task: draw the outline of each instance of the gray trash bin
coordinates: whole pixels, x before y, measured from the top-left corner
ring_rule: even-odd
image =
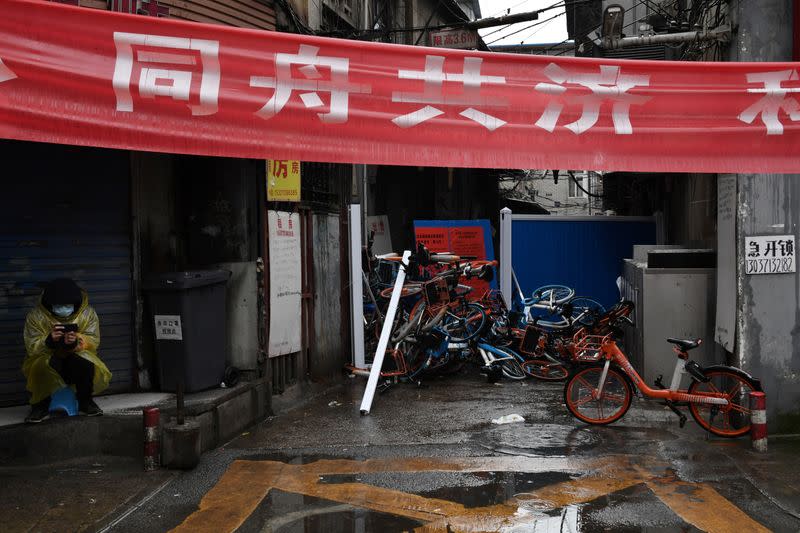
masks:
[[[227,347],[226,284],[231,272],[219,270],[174,272],[148,278],[143,285],[148,297],[151,321],[154,327],[155,347],[158,365],[159,380],[161,391],[176,392],[179,378],[183,374],[184,392],[193,392],[217,386],[223,381]]]

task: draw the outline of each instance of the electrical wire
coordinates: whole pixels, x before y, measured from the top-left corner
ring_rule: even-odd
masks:
[[[544,29],[548,24],[554,20],[555,20],[555,17],[551,18],[551,19],[541,26],[535,29],[529,34],[522,38],[521,43],[524,43],[534,35],[538,33]]]
[[[577,179],[572,171],[568,171],[568,176],[574,183],[578,189],[579,189],[590,197],[595,198],[603,198],[603,195],[599,195],[592,193],[583,187],[583,186]]]
[[[554,9],[565,6],[565,0],[560,0],[560,1],[552,5],[537,11],[537,14],[549,10]],[[498,29],[495,30],[481,36],[484,38],[484,39],[489,36],[509,28],[515,24],[507,24]],[[520,3],[516,5],[520,5],[525,2]]]
[[[542,51],[539,55],[545,55],[550,51],[570,41],[572,39],[568,38]],[[573,32],[577,35],[586,35],[591,31],[599,27],[597,24],[590,24],[592,26],[586,27],[579,32]],[[645,0],[639,0],[637,3],[628,8],[623,11],[623,15],[639,6],[644,4]],[[623,26],[622,29],[624,29],[645,19],[637,19]],[[553,55],[555,56],[561,56],[569,50],[565,50],[559,53]],[[675,6],[679,0],[673,0],[669,7]]]
[[[562,12],[555,15],[549,18],[530,25],[498,38],[485,44],[490,45],[507,38],[511,36],[522,32],[534,27],[543,25],[548,23],[557,18],[566,15]]]

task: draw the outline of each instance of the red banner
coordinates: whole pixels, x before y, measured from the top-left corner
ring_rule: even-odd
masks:
[[[5,0],[0,25],[0,138],[152,151],[250,158],[427,166],[698,172],[800,172],[800,63],[704,63],[565,58],[423,48],[241,29],[116,13],[29,0]]]

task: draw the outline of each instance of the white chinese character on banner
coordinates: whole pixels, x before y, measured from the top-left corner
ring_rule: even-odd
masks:
[[[424,80],[424,88],[422,93],[393,92],[392,102],[445,105],[452,106],[467,106],[458,114],[479,124],[492,132],[507,123],[503,120],[477,110],[473,106],[505,107],[507,104],[504,100],[496,98],[492,100],[481,96],[480,88],[483,83],[504,84],[506,80],[501,76],[485,76],[480,74],[482,58],[469,57],[465,58],[462,73],[444,73],[445,56],[430,56],[426,57],[425,71],[399,70],[399,79]],[[407,114],[396,117],[391,121],[402,128],[409,128],[441,115],[443,111],[431,105],[426,106]],[[464,88],[461,95],[443,95],[443,81],[462,83]]]
[[[131,89],[134,64],[141,64],[138,86],[139,95],[143,98],[153,98],[157,96],[167,96],[179,101],[185,101],[195,116],[217,113],[220,81],[219,52],[219,42],[215,41],[175,37],[115,32],[116,58],[113,85],[116,95],[118,111],[133,112]],[[192,83],[196,76],[200,76],[199,103],[190,103]]]
[[[580,134],[588,130],[597,123],[601,106],[604,101],[613,102],[612,111],[612,118],[616,134],[633,134],[630,119],[630,105],[640,105],[648,101],[649,97],[626,93],[633,87],[649,85],[649,75],[622,75],[618,66],[608,66],[600,65],[600,73],[583,73],[569,72],[552,62],[544,70],[545,75],[557,84],[547,83],[536,84],[535,90],[544,94],[561,95],[569,89],[562,84],[575,84],[589,89],[591,94],[574,98],[575,101],[582,102],[583,108],[579,119],[564,126],[576,134]],[[554,131],[565,104],[551,101],[535,125],[550,132]]]
[[[784,87],[782,83],[790,81],[794,82],[798,81],[798,73],[794,70],[786,70],[773,72],[747,73],[747,82],[763,84],[763,88],[748,88],[749,93],[765,94],[763,97],[743,111],[737,119],[751,125],[760,114],[763,123],[767,129],[767,135],[783,135],[784,128],[777,113],[782,110],[786,113],[791,121],[800,121],[800,104],[796,98],[789,97],[789,93],[800,93],[800,85],[793,87]]]
[[[0,83],[11,80],[17,78],[17,75],[9,68],[4,64],[0,57]]]
[[[285,107],[294,91],[301,91],[300,98],[306,108],[311,109],[325,106],[317,91],[330,93],[329,112],[316,114],[323,123],[345,123],[348,119],[350,93],[363,94],[371,94],[370,86],[349,83],[349,62],[348,58],[318,56],[319,47],[307,45],[300,45],[298,54],[278,53],[275,60],[276,77],[251,77],[250,85],[254,87],[275,89],[273,95],[257,113],[261,118],[269,119],[275,116]],[[298,69],[304,78],[292,79],[292,65],[304,65]],[[328,81],[321,79],[322,75],[317,67],[326,67],[330,72]]]

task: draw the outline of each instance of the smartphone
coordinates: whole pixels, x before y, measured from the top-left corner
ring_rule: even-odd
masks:
[[[61,327],[64,332],[77,332],[78,330],[78,325],[75,323],[71,323],[67,324],[60,324]]]

